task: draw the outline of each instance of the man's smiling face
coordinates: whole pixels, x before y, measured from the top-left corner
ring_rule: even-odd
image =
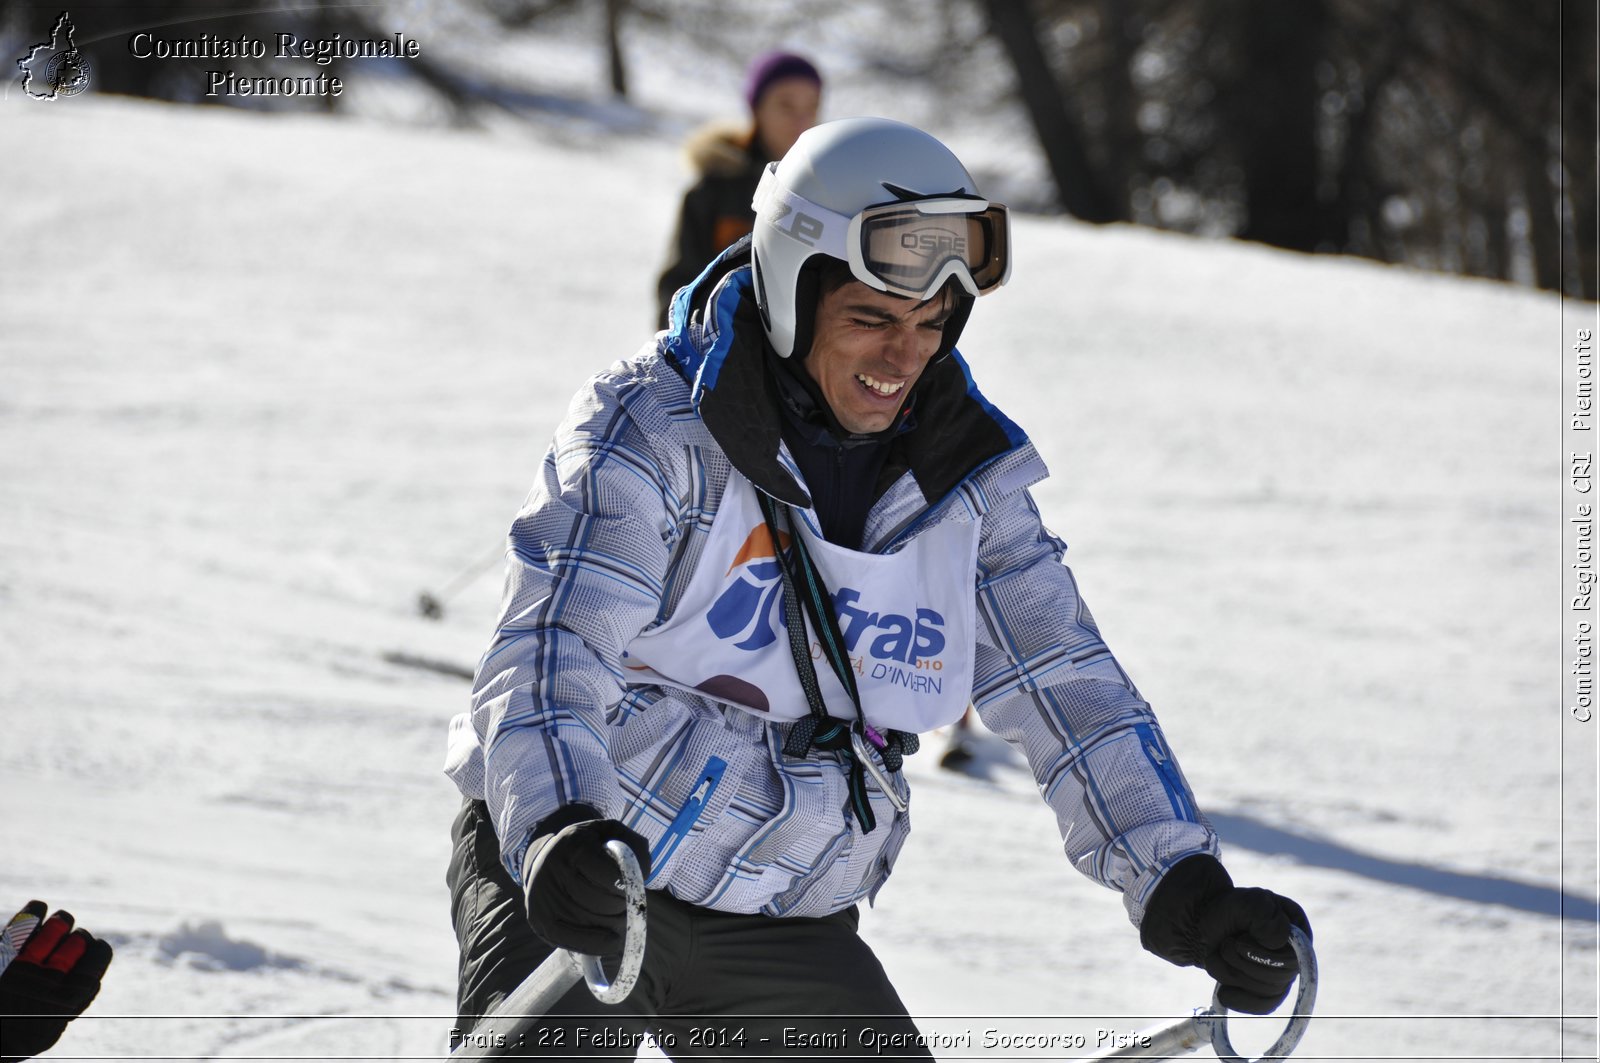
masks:
[[[912,388],[942,343],[944,325],[955,304],[948,288],[922,304],[875,290],[853,279],[818,298],[813,345],[803,363],[842,426],[853,434],[873,434],[891,426]]]

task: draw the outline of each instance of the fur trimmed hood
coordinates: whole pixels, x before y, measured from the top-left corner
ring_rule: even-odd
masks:
[[[757,145],[753,127],[730,122],[719,122],[706,125],[692,133],[685,143],[683,150],[684,158],[698,176],[731,176],[760,167],[766,161]]]

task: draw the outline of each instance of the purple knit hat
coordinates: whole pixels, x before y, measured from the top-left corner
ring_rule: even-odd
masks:
[[[744,97],[751,110],[755,109],[762,95],[773,83],[786,78],[804,78],[821,87],[822,77],[813,63],[798,54],[779,50],[765,52],[753,59],[746,71],[744,82]]]

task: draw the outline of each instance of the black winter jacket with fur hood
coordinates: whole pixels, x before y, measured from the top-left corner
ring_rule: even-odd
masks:
[[[753,229],[754,215],[750,202],[768,159],[753,130],[726,125],[712,125],[699,130],[686,144],[685,153],[698,178],[685,194],[667,263],[658,281],[658,329],[667,327],[667,309],[676,290],[692,281],[720,252]]]

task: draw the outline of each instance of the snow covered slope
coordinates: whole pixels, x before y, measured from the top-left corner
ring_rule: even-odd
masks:
[[[71,908],[119,948],[103,996],[57,1051],[115,1058],[422,1056],[440,1051],[453,1009],[454,951],[442,874],[455,793],[439,773],[445,721],[465,703],[460,679],[386,661],[394,651],[470,666],[487,637],[499,589],[493,574],[469,582],[438,624],[418,617],[413,601],[495,550],[569,395],[584,377],[639,346],[681,176],[673,145],[650,139],[401,131],[315,117],[275,118],[84,96],[49,106],[11,101],[0,114],[0,756],[0,904],[40,897]],[[1014,283],[981,304],[962,346],[987,394],[1033,434],[1055,474],[1037,494],[1114,649],[1160,713],[1192,783],[1223,833],[1234,877],[1296,896],[1313,918],[1325,979],[1305,1058],[1551,1058],[1595,1054],[1594,1024],[1555,1017],[1595,1011],[1595,786],[1592,748],[1562,761],[1558,553],[1560,302],[1545,294],[1373,265],[1054,219],[1018,218]],[[1075,874],[1018,758],[990,745],[977,780],[913,759],[915,831],[897,874],[863,924],[913,1009],[944,1031],[1023,1030],[1022,1015],[1076,1016],[1033,1028],[1129,1031],[1206,1002],[1207,979],[1142,954],[1116,897]],[[1235,1038],[1246,1051],[1272,1038],[1265,1024]]]

